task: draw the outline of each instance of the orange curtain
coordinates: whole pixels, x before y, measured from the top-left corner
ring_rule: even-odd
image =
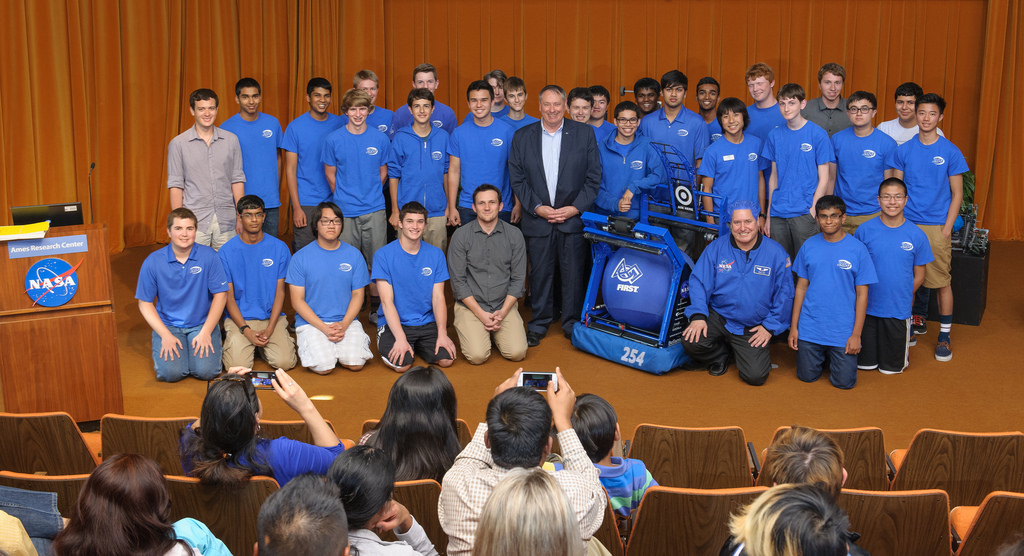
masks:
[[[166,148],[169,140],[193,123],[185,100],[192,89],[209,86],[221,95],[220,122],[236,111],[232,85],[241,76],[256,77],[263,85],[264,110],[286,123],[306,110],[305,82],[315,74],[334,83],[335,109],[354,72],[369,67],[381,76],[381,103],[392,108],[404,103],[414,66],[428,60],[440,70],[439,100],[465,115],[464,86],[494,67],[525,79],[533,96],[526,109],[537,116],[536,93],[548,81],[568,87],[600,83],[612,90],[612,103],[640,77],[679,68],[692,79],[687,107],[696,108],[692,90],[697,79],[708,74],[722,82],[722,94],[750,101],[742,78],[747,65],[764,60],[777,70],[777,87],[790,80],[803,84],[811,96],[817,96],[816,71],[823,62],[840,62],[848,71],[846,94],[860,88],[878,94],[880,120],[894,118],[891,93],[900,82],[914,80],[949,101],[943,128],[978,173],[978,200],[993,238],[1024,239],[1024,190],[1011,184],[1011,157],[1022,152],[1016,131],[1022,119],[1014,101],[1021,90],[1021,9],[1017,0],[714,0],[666,2],[662,0],[517,0],[495,3],[455,0],[149,0],[143,3],[108,0],[20,0],[7,3],[0,34],[4,62],[0,69],[0,224],[10,223],[10,206],[81,200],[89,211],[87,175],[93,161],[92,190],[94,220],[108,224],[112,250],[161,241],[169,203],[166,191]]]
[[[1024,11],[1019,0],[990,0],[986,25],[986,39],[982,73],[978,118],[976,200],[979,206],[979,217],[983,226],[989,228],[991,237],[1020,240],[1024,238],[1024,188],[1020,180],[1019,165],[1024,146],[1020,131],[1024,125],[1024,111],[1021,107],[1019,97],[1024,88]]]

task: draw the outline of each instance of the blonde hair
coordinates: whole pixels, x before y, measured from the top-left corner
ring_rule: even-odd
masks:
[[[848,552],[848,535],[849,521],[846,515],[824,491],[811,485],[803,484],[786,484],[772,487],[730,520],[730,531],[738,544],[744,544],[744,553],[750,556],[845,556]]]
[[[473,556],[583,556],[584,552],[578,521],[566,495],[551,474],[538,467],[513,469],[494,489],[483,508],[477,528],[477,533],[472,552]]]

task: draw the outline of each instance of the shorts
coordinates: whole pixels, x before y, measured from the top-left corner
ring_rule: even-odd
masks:
[[[345,335],[341,341],[335,342],[330,341],[325,334],[312,325],[307,324],[296,327],[296,336],[298,352],[302,365],[310,370],[319,374],[328,374],[339,364],[346,367],[360,367],[373,357],[369,347],[370,340],[358,319],[354,319],[346,330]]]
[[[943,236],[941,230],[943,226],[935,225],[918,225],[927,237],[935,260],[926,265],[923,287],[935,289],[951,285],[951,239]]]
[[[858,370],[872,370],[877,368],[881,374],[899,374],[907,367],[908,362],[910,331],[910,319],[886,318],[866,315],[861,337],[862,348],[858,358]]]
[[[354,217],[345,217],[342,231],[340,236],[340,240],[358,249],[364,256],[368,269],[372,271],[373,254],[387,243],[387,219],[384,209],[374,212]]]
[[[430,365],[444,359],[451,360],[455,358],[443,347],[435,354],[437,339],[437,324],[432,322],[418,326],[402,326],[407,341],[415,353]],[[393,362],[389,360],[388,355],[395,344],[396,340],[387,324],[378,328],[377,341],[377,348],[383,362],[394,369],[410,366],[414,361],[413,355],[407,352],[403,356],[401,361]]]

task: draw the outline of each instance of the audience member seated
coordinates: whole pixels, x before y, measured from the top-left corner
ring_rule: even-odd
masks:
[[[1011,544],[1007,544],[1001,547],[1000,548],[996,556],[1024,556],[1024,534],[1018,535],[1019,539]]]
[[[473,547],[473,556],[582,556],[585,552],[578,540],[581,536],[578,522],[566,495],[553,475],[539,468],[519,468],[511,471],[497,485],[488,499],[480,516],[479,532]]]
[[[847,556],[849,519],[828,493],[812,485],[802,484],[776,485],[764,493],[731,520],[730,529],[737,542],[735,547],[721,553],[736,556]]]
[[[39,492],[4,486],[0,486],[0,549],[0,553],[6,552],[12,556],[37,553],[44,556],[52,554],[51,544],[53,539],[64,527],[65,519],[57,512],[57,494],[52,492]],[[27,538],[34,552],[29,551],[23,544]],[[20,536],[24,530],[25,537]]]
[[[116,454],[106,459],[93,471],[82,490],[65,529],[56,536],[52,547],[57,556],[107,555],[112,556],[128,555],[201,556],[232,556],[226,546],[201,522],[188,518],[172,523],[170,519],[171,502],[159,467],[153,460],[137,454]]]
[[[183,429],[180,448],[183,467],[188,475],[197,477],[204,483],[226,485],[239,483],[255,475],[272,476],[282,487],[294,477],[308,471],[323,475],[344,447],[303,390],[285,371],[278,369],[272,383],[275,393],[307,423],[316,445],[285,438],[266,439],[259,436],[262,405],[248,375],[250,369],[234,366],[227,375],[210,382],[202,407],[199,420]]]
[[[350,556],[346,512],[339,498],[337,487],[332,483],[324,481],[321,477],[310,474],[305,474],[297,477],[269,496],[260,509],[257,526],[258,537],[253,556]]]
[[[814,485],[825,493],[833,502],[837,501],[847,477],[847,472],[843,465],[843,452],[830,436],[812,428],[799,426],[794,426],[779,435],[767,449],[762,472],[774,485],[787,484],[805,484]],[[860,535],[849,531],[846,538],[849,542],[849,553],[853,556],[868,556],[867,552],[854,544]],[[731,540],[727,545],[730,549],[736,546]],[[722,554],[734,554],[724,548]]]
[[[572,416],[572,425],[590,459],[599,471],[601,484],[607,490],[612,508],[618,518],[626,519],[638,507],[644,494],[649,487],[658,485],[642,461],[635,459],[612,457],[612,450],[614,443],[622,440],[616,412],[609,402],[594,394],[583,394],[576,399]]]
[[[389,457],[383,450],[369,446],[356,446],[338,456],[327,473],[327,480],[340,488],[340,498],[346,511],[349,531],[349,542],[359,556],[434,556],[438,554],[423,528],[403,505],[393,500],[395,468]],[[393,531],[400,541],[394,542],[383,542],[375,532]]]
[[[443,371],[435,367],[416,366],[400,376],[392,386],[385,410],[376,429],[369,432],[360,439],[360,443],[379,448],[390,457],[395,469],[396,481],[427,479],[441,481],[461,450],[457,434],[457,406],[454,388]]]
[[[486,422],[479,425],[471,442],[460,454],[444,478],[438,507],[439,521],[449,537],[448,555],[456,556],[470,555],[481,513],[488,497],[501,480],[515,468],[537,468],[545,459],[551,448],[550,431],[553,423],[562,450],[564,469],[553,473],[554,478],[567,496],[578,522],[583,546],[600,526],[605,513],[606,495],[598,477],[599,473],[587,456],[572,426],[571,417],[575,394],[556,366],[557,392],[553,381],[547,385],[546,398],[530,388],[516,387],[522,368],[498,386],[486,412]]]

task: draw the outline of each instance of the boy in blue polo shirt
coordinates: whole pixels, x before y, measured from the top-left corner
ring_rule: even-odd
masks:
[[[616,135],[617,130],[616,126],[606,120],[609,107],[610,93],[607,88],[601,85],[592,85],[588,89],[593,99],[593,104],[590,117],[588,123],[595,128],[595,134],[598,144],[602,143],[607,137]]]
[[[662,108],[642,118],[639,133],[651,141],[668,144],[674,147],[692,167],[697,168],[709,143],[707,128],[701,116],[683,106],[688,86],[688,77],[678,70],[672,70],[662,76],[660,87],[662,98]]]
[[[704,158],[698,173],[702,178],[703,191],[723,196],[725,204],[711,197],[702,197],[704,210],[718,212],[721,206],[730,207],[736,201],[745,200],[755,203],[758,208],[757,217],[759,228],[763,227],[765,210],[765,188],[763,170],[770,166],[761,155],[762,143],[758,137],[745,132],[750,122],[747,107],[737,97],[727,97],[717,107],[717,119],[724,138],[712,144],[705,150]],[[709,215],[706,220],[712,224],[715,218]]]
[[[264,204],[263,232],[274,237],[278,236],[280,199],[278,161],[278,150],[283,140],[283,132],[278,120],[273,116],[260,112],[261,100],[261,86],[255,79],[246,77],[239,80],[235,85],[236,100],[241,110],[223,123],[221,127],[236,134],[240,144],[246,181],[244,187],[245,194],[258,195]]]
[[[331,190],[327,182],[321,158],[324,138],[344,124],[341,118],[327,111],[331,103],[332,89],[331,83],[324,78],[316,77],[309,80],[306,90],[306,99],[310,108],[308,112],[297,117],[287,127],[281,147],[285,152],[285,175],[289,191],[294,228],[293,249],[295,253],[313,240],[312,221],[319,216],[316,209],[318,204],[331,198]]]
[[[417,201],[426,207],[428,211],[426,228],[422,239],[445,252],[447,243],[446,212],[448,205],[446,196],[445,181],[450,159],[447,151],[449,135],[442,129],[431,126],[430,120],[434,105],[434,96],[428,89],[414,89],[409,92],[407,102],[414,119],[413,124],[397,131],[393,139],[388,164],[390,195],[392,208],[389,222],[396,231],[398,227],[400,207],[411,201]]]
[[[287,321],[282,312],[285,294],[284,284],[291,254],[283,242],[262,231],[265,209],[262,201],[257,195],[245,195],[238,202],[235,207],[242,225],[241,233],[227,242],[218,253],[228,279],[227,315],[224,321],[225,337],[223,345],[223,362],[225,368],[240,367],[252,368],[256,350],[272,367],[288,370],[297,364],[294,342],[287,330]]]
[[[157,380],[176,383],[190,374],[202,380],[209,380],[221,373],[221,338],[218,324],[228,296],[228,281],[216,252],[211,247],[195,244],[197,220],[193,212],[186,208],[177,208],[169,213],[167,233],[170,239],[170,244],[150,254],[141,266],[136,295],[141,314],[152,329],[152,353]]]
[[[383,133],[391,139],[395,133],[392,124],[394,112],[388,109],[375,104],[379,94],[379,80],[374,71],[364,69],[356,73],[353,78],[353,88],[366,92],[370,97],[369,111],[366,120],[366,125]]]
[[[872,126],[872,121],[876,113],[877,99],[871,92],[856,91],[846,99],[846,109],[852,125],[835,133],[831,139],[837,160],[829,167],[835,179],[835,194],[844,200],[849,211],[843,229],[848,233],[854,233],[860,224],[878,215],[879,210],[877,185],[894,172],[886,167],[897,146],[896,142],[889,136]]]
[[[699,80],[696,90],[696,98],[699,109],[699,114],[706,124],[709,138],[709,143],[713,143],[722,137],[723,134],[721,125],[717,117],[717,107],[719,103],[720,91],[720,85],[718,81],[712,77],[706,76]]]
[[[378,251],[375,257],[371,277],[377,284],[381,299],[378,317],[377,347],[383,361],[398,372],[404,372],[412,366],[416,354],[429,363],[448,368],[456,357],[455,345],[447,334],[447,308],[443,284],[449,277],[445,256],[441,250],[420,240],[425,226],[427,210],[415,200],[403,206],[399,215],[399,237]]]
[[[621,433],[615,409],[605,400],[594,394],[584,394],[577,396],[571,417],[572,426],[588,456],[599,471],[599,480],[608,493],[612,510],[618,519],[627,519],[639,505],[647,489],[658,485],[641,460],[616,457],[612,455],[613,445],[621,439]]]
[[[907,202],[907,187],[900,178],[888,178],[882,182],[877,191],[881,214],[857,227],[854,237],[865,244],[877,269],[883,269],[877,283],[869,285],[865,324],[862,331],[862,349],[858,359],[858,368],[865,370],[877,369],[882,374],[897,374],[902,372],[908,363],[911,309],[915,290],[924,282],[925,265],[934,259],[926,235],[914,224],[904,218],[904,208]]]
[[[938,124],[942,120],[946,102],[941,96],[930,92],[917,99],[918,135],[899,146],[893,157],[891,167],[895,169],[895,176],[905,180],[908,196],[905,212],[906,218],[920,227],[928,237],[934,259],[926,268],[923,288],[938,289],[937,295],[940,329],[934,356],[938,361],[949,361],[952,357],[950,335],[953,307],[953,294],[951,286],[951,232],[963,198],[963,173],[969,169],[961,151],[951,142],[938,133]],[[924,332],[924,318],[927,312],[927,296],[919,290],[913,312],[913,326]]]
[[[829,358],[831,384],[838,388],[847,389],[855,387],[857,376],[857,355],[861,350],[861,338],[868,299],[868,285],[877,281],[874,265],[866,247],[841,227],[845,216],[845,202],[833,195],[825,195],[818,200],[815,207],[817,221],[822,232],[810,238],[803,245],[793,265],[798,277],[795,293],[789,339],[789,346],[797,352],[797,377],[804,382],[815,382],[821,375],[825,356]]]
[[[448,144],[449,163],[447,183],[448,197],[448,225],[458,226],[476,218],[472,208],[472,194],[476,188],[485,183],[497,186],[502,194],[502,202],[505,207],[513,207],[510,212],[504,211],[498,216],[504,221],[518,222],[522,207],[511,191],[507,162],[514,130],[503,120],[494,117],[491,112],[494,91],[487,82],[479,80],[471,83],[467,88],[467,99],[472,118],[454,130]]]
[[[330,374],[337,364],[353,371],[360,370],[372,356],[369,346],[370,340],[358,319],[358,314],[363,304],[365,287],[369,282],[369,274],[363,257],[355,248],[340,240],[344,222],[342,210],[330,201],[319,204],[312,225],[317,239],[294,255],[287,273],[291,301],[296,313],[296,334],[299,357],[306,368],[318,374]]]
[[[343,98],[341,109],[348,117],[348,123],[330,134],[325,140],[322,158],[327,180],[333,195],[333,201],[342,209],[345,219],[341,240],[360,250],[369,264],[375,252],[386,243],[386,221],[383,188],[387,174],[387,164],[390,148],[390,142],[385,134],[366,125],[366,119],[370,104],[370,96],[363,91],[350,89]]]
[[[780,89],[778,97],[779,110],[786,122],[785,126],[773,129],[769,134],[762,154],[771,164],[771,172],[767,187],[767,219],[764,234],[781,243],[791,257],[795,257],[806,240],[817,233],[814,210],[816,203],[827,191],[829,180],[829,164],[835,160],[832,145],[826,132],[819,126],[805,119],[800,113],[806,105],[804,88],[794,83],[788,83]]]
[[[530,124],[540,120],[525,113],[525,106],[527,98],[527,91],[524,81],[518,77],[514,76],[507,79],[505,86],[506,103],[510,111],[500,118],[507,123],[516,131]]]

